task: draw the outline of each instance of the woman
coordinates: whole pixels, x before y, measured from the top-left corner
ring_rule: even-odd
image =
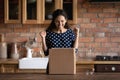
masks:
[[[54,48],[78,48],[79,33],[79,29],[77,27],[73,29],[75,30],[70,29],[70,25],[69,27],[67,20],[68,21],[67,15],[64,10],[60,9],[58,9],[54,11],[52,17],[53,15],[52,21],[50,25],[47,29],[46,31],[42,31],[40,34],[42,38],[43,48],[44,51],[46,56],[49,55],[49,49]]]

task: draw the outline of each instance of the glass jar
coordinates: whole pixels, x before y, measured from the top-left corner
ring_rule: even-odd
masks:
[[[14,59],[19,59],[19,55],[17,47],[17,43],[16,42],[12,44],[12,45],[11,58]]]

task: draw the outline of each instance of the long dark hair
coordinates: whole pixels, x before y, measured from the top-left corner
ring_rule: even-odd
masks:
[[[48,30],[53,31],[51,30],[56,29],[55,20],[57,17],[61,15],[65,17],[66,20],[68,20],[68,17],[65,11],[61,9],[58,9],[54,11],[52,15],[52,17],[53,17],[51,22],[47,29]],[[68,22],[67,21],[64,27],[67,29],[69,28]]]

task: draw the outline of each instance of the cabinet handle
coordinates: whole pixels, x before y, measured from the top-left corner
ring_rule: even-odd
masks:
[[[117,70],[116,69],[114,66],[110,69],[113,71]]]

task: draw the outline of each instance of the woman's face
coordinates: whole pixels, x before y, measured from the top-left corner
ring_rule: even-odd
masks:
[[[64,16],[61,15],[59,16],[55,19],[55,24],[58,29],[64,28],[65,25],[67,20],[66,20]]]

